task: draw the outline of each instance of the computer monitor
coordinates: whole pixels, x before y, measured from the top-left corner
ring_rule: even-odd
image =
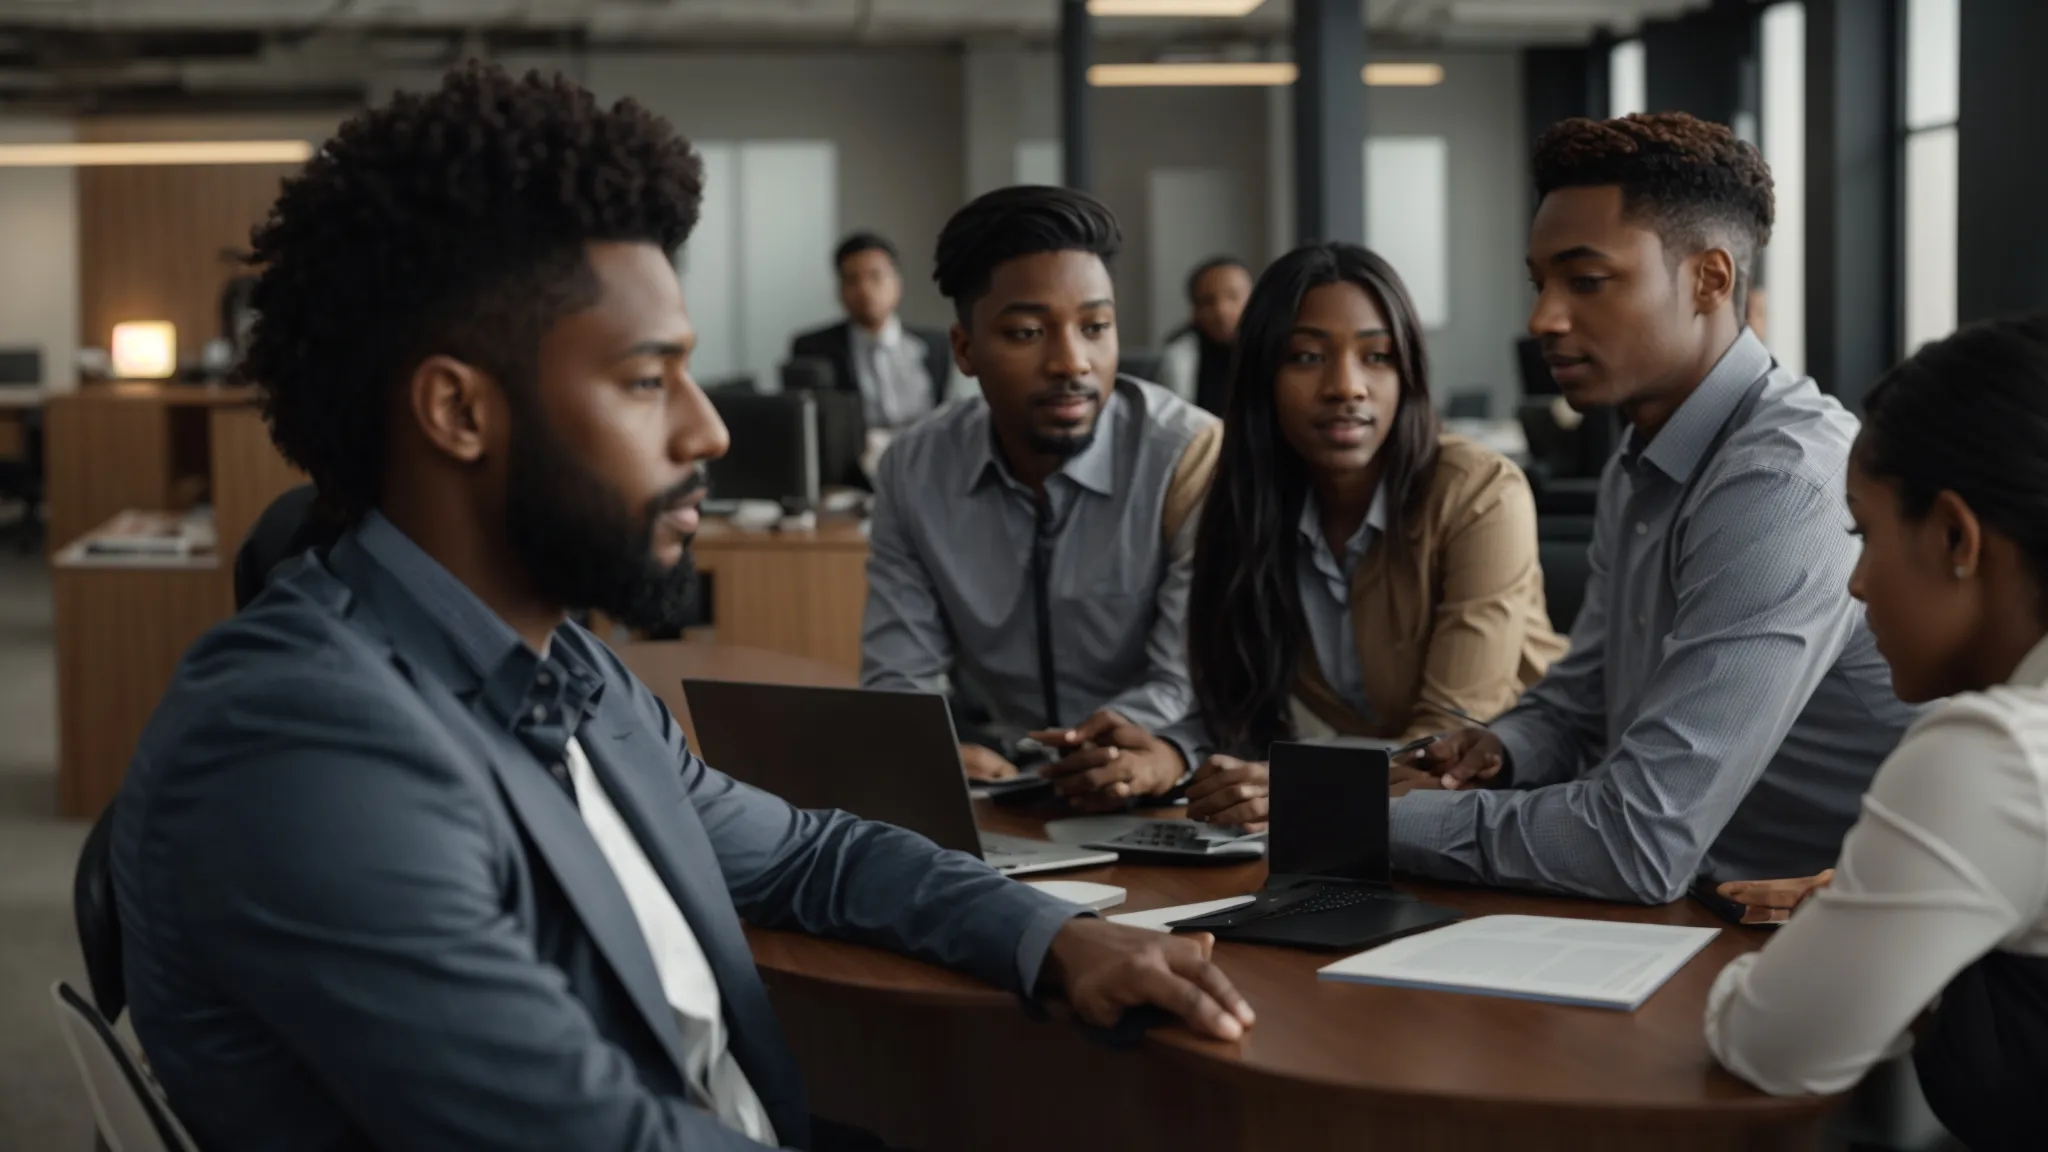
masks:
[[[731,446],[726,455],[708,466],[710,500],[772,500],[795,512],[815,510],[821,499],[818,396],[808,391],[767,395],[715,391],[709,397],[729,433]]]

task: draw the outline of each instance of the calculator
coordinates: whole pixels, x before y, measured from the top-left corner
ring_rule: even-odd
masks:
[[[1119,835],[1083,845],[1088,848],[1117,852],[1123,860],[1151,860],[1155,862],[1238,862],[1263,858],[1266,850],[1265,832],[1248,833],[1239,828],[1221,827],[1184,819],[1150,819]]]

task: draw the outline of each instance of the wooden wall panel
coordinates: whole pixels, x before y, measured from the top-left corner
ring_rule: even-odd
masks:
[[[168,319],[178,326],[180,352],[190,354],[219,333],[218,304],[220,290],[236,269],[221,260],[221,249],[247,250],[250,228],[266,215],[292,165],[88,167],[78,170],[81,344],[105,348],[114,322],[136,319]],[[346,111],[323,114],[87,117],[76,122],[78,140],[86,142],[301,139],[316,143],[330,137]]]
[[[223,249],[247,250],[251,228],[267,214],[289,165],[85,167],[78,171],[81,345],[106,348],[114,324],[130,320],[168,320],[176,325],[180,357],[192,355],[207,340],[219,335],[219,299],[223,286],[238,269],[221,258]]]
[[[172,507],[170,409],[162,403],[111,397],[97,388],[52,396],[46,405],[45,446],[49,547],[55,552],[125,508],[160,510]]]

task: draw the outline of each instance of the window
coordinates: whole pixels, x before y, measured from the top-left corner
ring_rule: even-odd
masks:
[[[779,369],[794,333],[833,321],[840,313],[830,255],[838,240],[836,146],[823,141],[700,142],[706,185],[699,223],[678,260],[686,302],[699,337],[692,372],[703,383],[749,375],[761,389],[771,391],[779,387]]]
[[[1776,195],[1776,220],[1771,241],[1760,259],[1761,283],[1765,285],[1765,338],[1779,362],[1794,373],[1805,372],[1805,146],[1805,8],[1797,1],[1774,4],[1763,13],[1760,23],[1761,148],[1773,175]]]
[[[1902,133],[1904,299],[1901,352],[1905,354],[1954,330],[1958,316],[1957,263],[1960,40],[1960,0],[1908,0],[1905,13],[1905,94]]]
[[[1610,49],[1609,70],[1610,105],[1609,116],[1620,117],[1633,113],[1647,111],[1647,79],[1645,46],[1639,38],[1618,42]]]
[[[1022,185],[1046,185],[1057,186],[1063,184],[1063,149],[1060,141],[1032,139],[1017,142],[1014,147],[1013,162],[1014,183]]]
[[[1442,330],[1449,323],[1449,254],[1448,149],[1444,137],[1369,137],[1365,143],[1366,231],[1367,246],[1387,260],[1398,272],[1409,291],[1424,329]]]

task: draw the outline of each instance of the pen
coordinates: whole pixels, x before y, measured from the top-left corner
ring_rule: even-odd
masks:
[[[1389,752],[1390,760],[1398,760],[1418,752],[1441,739],[1441,733],[1421,737]],[[1480,728],[1490,728],[1489,724],[1454,706],[1443,709],[1455,717]]]
[[[1437,735],[1429,735],[1419,738],[1389,752],[1390,759],[1395,760],[1419,751],[1440,739]]]

